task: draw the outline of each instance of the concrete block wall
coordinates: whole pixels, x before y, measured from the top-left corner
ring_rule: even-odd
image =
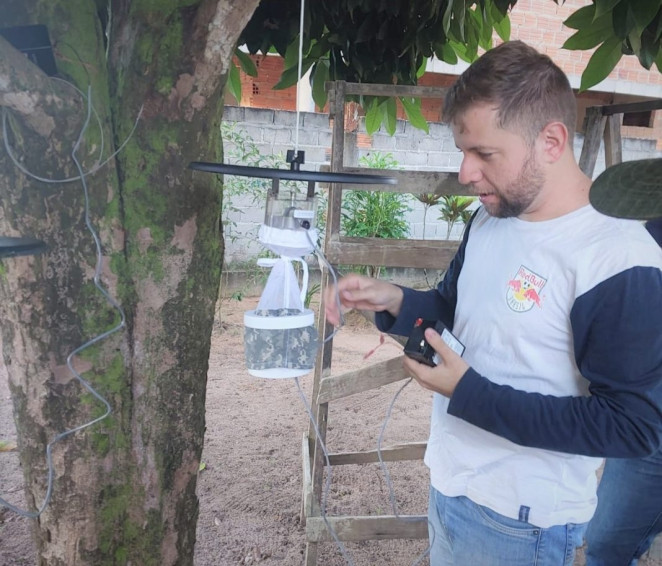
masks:
[[[381,130],[370,136],[366,135],[364,123],[360,122],[357,131],[346,133],[345,152],[345,166],[356,166],[361,157],[371,152],[390,153],[404,170],[458,171],[462,156],[455,146],[450,129],[441,123],[429,123],[429,134],[415,128],[408,122],[399,119],[393,137]],[[226,106],[223,121],[233,123],[250,137],[263,155],[281,155],[284,169],[286,151],[294,148],[296,133],[296,112],[231,106]],[[264,217],[264,206],[270,181],[264,180],[264,201],[255,203],[250,199],[233,198],[231,203],[226,202],[226,210],[233,209],[226,217],[226,264],[234,264],[253,260],[263,249],[257,240],[257,231]],[[305,163],[302,168],[308,170],[319,170],[321,166],[329,163],[331,148],[331,129],[327,114],[306,112],[301,112],[299,118],[299,149],[305,151]],[[436,205],[430,208],[424,218],[424,206],[418,201],[411,197],[408,205],[412,208],[406,219],[410,226],[410,238],[421,239],[425,231],[425,239],[446,239],[447,224],[439,219],[439,209]],[[656,150],[655,140],[625,138],[623,142],[623,160],[631,160],[662,156],[662,151]],[[596,166],[595,176],[605,169],[604,147],[601,147]],[[576,134],[574,142],[575,154],[579,160],[583,143],[583,134]],[[461,238],[462,226],[455,225],[450,237]]]

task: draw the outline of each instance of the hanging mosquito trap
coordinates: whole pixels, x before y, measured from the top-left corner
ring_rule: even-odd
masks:
[[[336,172],[302,171],[299,166],[304,163],[304,152],[298,149],[300,116],[299,105],[299,89],[302,76],[303,23],[304,5],[302,1],[300,23],[295,140],[295,147],[286,154],[290,169],[276,169],[217,163],[191,162],[188,168],[214,173],[272,179],[272,184],[267,196],[265,218],[258,235],[260,243],[280,258],[271,260],[257,260],[259,264],[272,269],[256,309],[244,313],[246,370],[253,376],[268,378],[295,378],[310,372],[314,367],[319,341],[312,310],[305,307],[308,281],[308,266],[303,257],[315,251],[326,262],[316,246],[317,234],[315,227],[315,182],[366,184],[396,184],[396,179],[386,176]],[[308,186],[305,196],[293,190],[280,190],[280,180],[305,181]],[[298,262],[301,266],[302,281],[300,284],[293,264]]]
[[[313,311],[305,307],[308,284],[308,265],[303,256],[314,252],[317,233],[314,224],[316,210],[315,206],[314,183],[309,183],[307,195],[301,195],[294,189],[279,192],[276,180],[267,196],[265,218],[257,236],[261,244],[281,258],[277,259],[258,259],[258,265],[272,268],[256,309],[244,314],[245,331],[244,336],[246,367],[251,376],[267,378],[286,378],[304,375],[313,369],[318,349],[318,338]],[[293,263],[300,263],[301,280],[300,284]],[[288,152],[288,161],[292,161],[292,152]]]

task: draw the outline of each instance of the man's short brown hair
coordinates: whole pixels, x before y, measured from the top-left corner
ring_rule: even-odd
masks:
[[[547,124],[554,121],[561,121],[568,129],[570,145],[574,136],[577,113],[576,100],[566,75],[549,57],[520,41],[512,41],[504,43],[485,53],[462,74],[446,94],[443,112],[445,122],[451,123],[458,119],[471,107],[477,104],[493,104],[497,112],[497,126],[520,133],[531,145]]]

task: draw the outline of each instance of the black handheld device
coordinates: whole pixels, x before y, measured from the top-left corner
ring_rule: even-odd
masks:
[[[439,359],[438,355],[425,338],[424,333],[426,329],[432,327],[438,332],[444,341],[450,348],[461,356],[464,354],[465,347],[450,331],[441,321],[425,320],[419,317],[415,323],[408,340],[404,348],[405,355],[431,367],[437,366]]]

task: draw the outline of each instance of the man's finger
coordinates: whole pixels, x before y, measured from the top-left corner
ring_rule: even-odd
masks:
[[[452,350],[441,337],[433,328],[428,328],[425,332],[425,337],[428,342],[433,348],[444,360],[448,360],[450,356],[454,356],[458,357],[457,353]]]

